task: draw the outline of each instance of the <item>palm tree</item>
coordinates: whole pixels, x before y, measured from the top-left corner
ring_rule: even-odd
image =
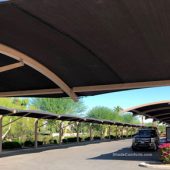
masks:
[[[123,109],[119,106],[115,106],[117,107],[114,107],[113,112],[114,110],[114,113],[120,114]]]

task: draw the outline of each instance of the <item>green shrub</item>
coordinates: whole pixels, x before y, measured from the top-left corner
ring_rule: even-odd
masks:
[[[24,144],[25,147],[33,147],[34,146],[34,142],[29,140],[27,141],[25,141]]]
[[[49,142],[51,144],[57,144],[57,140],[53,139],[50,139]]]
[[[85,139],[84,137],[84,141],[90,141],[90,137],[86,137]]]
[[[67,138],[65,138],[62,140],[62,143],[65,143],[63,144],[68,143]]]
[[[68,137],[70,138],[65,138],[63,139],[63,143],[70,143],[77,142],[77,137]],[[81,140],[83,139],[79,137],[79,142],[83,141]]]
[[[2,148],[5,149],[20,149],[22,147],[20,143],[18,142],[5,142],[2,144]]]
[[[117,138],[113,135],[110,135],[110,139],[115,139]],[[109,136],[105,136],[105,139],[109,139]]]
[[[106,136],[103,138],[108,139],[109,139],[109,136]]]
[[[66,140],[70,143],[75,142],[77,142],[77,137],[71,137]],[[83,139],[79,137],[79,141],[81,142],[82,140]]]
[[[42,146],[43,145],[43,141],[37,141],[38,146]]]
[[[110,139],[116,139],[116,136],[112,135],[111,134]]]
[[[33,147],[35,143],[34,142],[34,141],[27,140],[29,141],[25,141],[24,144],[25,147]],[[43,145],[43,141],[37,141],[38,146],[39,146]]]
[[[52,143],[57,144],[57,140],[56,139],[52,141],[54,142]]]
[[[95,136],[94,135],[93,140],[100,140],[102,138],[99,136]]]

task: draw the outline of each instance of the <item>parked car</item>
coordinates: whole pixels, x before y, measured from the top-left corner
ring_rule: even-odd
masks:
[[[132,150],[145,149],[143,148],[151,149],[156,151],[158,149],[159,141],[159,136],[157,128],[142,128],[144,129],[140,129],[137,134],[133,137],[132,146]]]

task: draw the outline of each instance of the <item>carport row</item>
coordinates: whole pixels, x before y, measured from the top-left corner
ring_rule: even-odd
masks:
[[[131,133],[136,130],[136,129],[141,127],[141,125],[129,124],[127,123],[115,122],[107,120],[101,120],[90,118],[83,118],[75,116],[69,115],[60,115],[43,111],[31,110],[21,110],[11,109],[4,107],[0,107],[0,152],[2,152],[2,141],[3,143],[2,134],[3,136],[2,131],[3,127],[8,126],[9,124],[14,122],[24,117],[36,118],[35,119],[35,129],[34,133],[35,137],[35,148],[39,147],[38,146],[37,144],[38,140],[38,121],[39,119],[43,119],[60,120],[59,135],[59,144],[61,143],[62,133],[62,122],[65,121],[72,121],[77,123],[77,142],[79,142],[79,126],[81,122],[89,123],[89,133],[91,141],[92,139],[92,124],[99,124],[108,125],[109,127],[109,137],[110,139],[111,129],[111,125],[116,125],[116,136],[118,136],[117,131],[118,133],[118,129],[117,127],[120,126],[122,127],[122,131],[121,134],[123,134],[123,128],[131,128]],[[5,125],[4,126],[2,121],[4,116],[17,116],[17,118],[9,123],[8,123]]]
[[[152,121],[159,121],[160,123],[164,123],[168,125],[170,124],[170,100],[164,100],[166,101],[161,101],[157,102],[149,103],[137,106],[123,110],[122,112],[129,112],[133,113],[134,116],[138,115],[142,115],[145,116],[146,119],[151,118],[154,120]]]

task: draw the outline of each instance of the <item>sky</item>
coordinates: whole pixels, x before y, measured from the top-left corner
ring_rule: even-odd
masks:
[[[119,106],[124,109],[127,108],[143,104],[153,102],[165,100],[170,100],[170,86],[165,86],[167,87],[161,87],[149,88],[133,90],[129,90],[118,92],[109,93],[101,95],[92,96],[83,98],[83,101],[87,108],[87,110],[89,110],[94,107],[97,106],[104,106],[108,107],[112,109],[117,106]]]

